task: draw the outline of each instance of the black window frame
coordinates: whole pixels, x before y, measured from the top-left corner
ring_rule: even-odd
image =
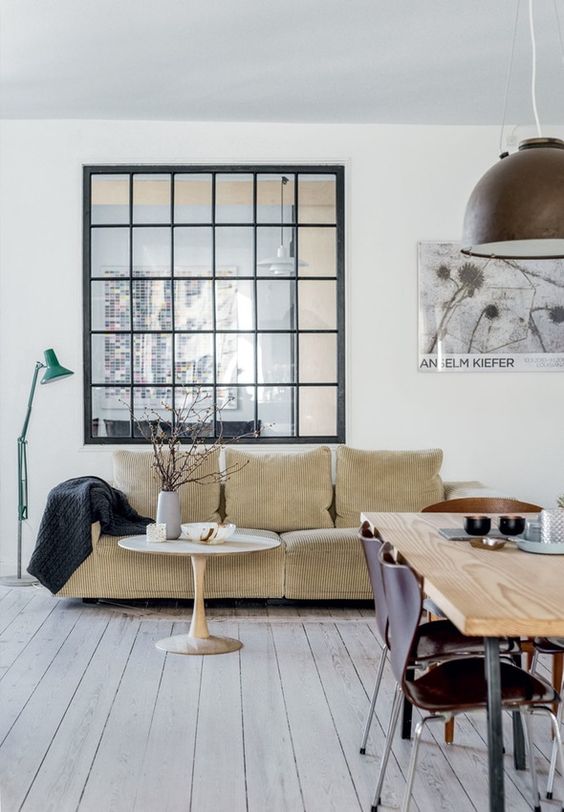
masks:
[[[239,442],[246,445],[340,444],[345,442],[346,427],[345,396],[345,166],[341,164],[284,164],[111,164],[83,166],[83,348],[84,370],[84,445],[147,445],[147,440],[142,437],[92,436],[92,387],[126,388],[131,391],[132,405],[135,386],[132,366],[129,384],[110,383],[104,384],[92,383],[91,336],[99,331],[92,330],[91,273],[91,229],[104,226],[91,223],[91,180],[94,175],[129,175],[129,202],[130,262],[130,285],[131,281],[131,242],[133,230],[133,179],[136,174],[171,175],[171,228],[175,228],[174,217],[174,176],[185,174],[252,174],[254,178],[254,213],[253,222],[255,250],[255,264],[254,275],[256,280],[256,234],[258,225],[256,214],[256,176],[264,174],[294,174],[296,179],[294,186],[296,201],[298,193],[297,175],[334,174],[336,183],[336,222],[332,225],[336,230],[336,274],[334,278],[336,285],[336,329],[332,331],[316,330],[299,331],[299,324],[286,332],[297,335],[301,332],[318,333],[336,332],[337,350],[337,369],[336,384],[299,383],[299,354],[296,359],[295,380],[293,384],[297,391],[296,431],[299,432],[299,387],[310,386],[317,387],[336,386],[337,410],[337,431],[335,435],[279,436],[244,437]],[[212,203],[212,225],[215,230],[215,183],[214,179]],[[324,280],[330,277],[300,277],[298,266],[295,276],[289,278],[298,281],[302,278]],[[155,387],[171,387],[174,396],[175,385],[173,372],[172,384],[150,384]],[[238,331],[259,334],[255,317],[253,330]],[[173,320],[172,329],[163,332],[176,334]],[[255,421],[257,417],[258,404],[255,396]],[[135,335],[132,322],[128,333]],[[204,442],[214,442],[212,437],[204,438]],[[310,227],[317,227],[316,223],[306,223]],[[214,266],[212,279],[216,279]],[[214,328],[214,341],[218,331]],[[175,275],[171,270],[171,281]],[[296,241],[298,232],[296,220]]]

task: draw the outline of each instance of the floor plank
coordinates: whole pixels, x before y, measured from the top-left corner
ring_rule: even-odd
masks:
[[[108,623],[108,618],[82,614],[75,625],[16,720],[0,747],[0,783],[3,793],[3,803],[9,809],[19,809],[50,745],[53,737],[74,696],[76,689]]]
[[[243,745],[242,712],[240,685],[240,655],[238,650],[224,655],[204,657],[198,707],[197,735],[194,756],[190,810],[196,812],[207,810],[229,810],[233,812],[246,812],[245,770]],[[231,637],[238,637],[238,624],[234,622],[215,624],[211,622],[210,633]]]
[[[271,812],[298,812],[305,809],[296,764],[296,760],[279,673],[271,626],[264,624],[248,626],[240,623],[240,638],[245,645],[241,657],[241,685],[247,784],[248,812],[262,812],[267,809]]]
[[[87,668],[70,705],[48,749],[22,806],[22,810],[32,812],[41,808],[45,812],[59,812],[76,809],[89,773],[102,733],[139,628],[139,622],[124,616],[115,616],[110,618],[104,634]]]
[[[0,717],[0,745],[5,738],[39,685],[45,677],[83,613],[66,612],[63,604],[59,604],[41,627],[41,633],[36,635],[11,666],[5,672],[0,683],[0,688],[2,699]]]
[[[4,600],[2,602],[2,606],[0,612],[0,633],[3,633],[17,616],[38,596],[38,592],[32,587],[19,587],[8,590]]]
[[[315,665],[338,733],[341,747],[357,790],[362,808],[369,809],[372,803],[377,776],[377,765],[373,758],[360,756],[359,747],[369,705],[369,698],[345,647],[342,639],[333,623],[314,624],[310,622],[304,626],[315,661]],[[393,758],[389,767],[389,784],[401,787],[403,783],[403,778]],[[379,740],[379,753],[384,745],[383,730]],[[399,794],[393,800],[399,802]],[[418,805],[413,804],[414,811]]]
[[[338,812],[362,809],[322,688],[303,626],[286,624],[272,626],[280,674],[292,733],[297,765],[303,792],[304,803],[307,810],[332,810]]]
[[[134,808],[137,812],[175,812],[189,808],[198,708],[203,661],[203,657],[183,656],[160,652],[160,656],[165,658],[163,671],[136,793]],[[174,623],[172,634],[186,634],[190,626],[185,623]]]
[[[78,807],[81,812],[126,812],[134,808],[136,795],[165,659],[163,653],[154,646],[158,640],[171,634],[172,626],[169,622],[148,621],[140,626],[99,743]]]
[[[0,668],[7,668],[13,663],[57,606],[57,600],[50,595],[38,594],[25,606],[25,611],[21,611],[3,631],[0,635]]]

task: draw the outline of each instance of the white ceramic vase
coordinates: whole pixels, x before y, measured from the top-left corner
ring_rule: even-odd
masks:
[[[162,523],[166,525],[166,540],[175,540],[179,538],[181,534],[181,516],[179,496],[178,491],[161,491],[158,496],[157,511],[156,520],[157,524]]]

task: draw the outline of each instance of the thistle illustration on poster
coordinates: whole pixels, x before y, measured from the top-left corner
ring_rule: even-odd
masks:
[[[419,370],[427,371],[564,371],[564,260],[483,259],[461,255],[459,242],[423,242],[418,243],[419,300]]]

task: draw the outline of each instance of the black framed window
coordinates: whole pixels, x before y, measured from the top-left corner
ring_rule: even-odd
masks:
[[[84,167],[84,298],[85,442],[90,443],[145,443],[130,415],[130,406],[141,421],[148,411],[169,419],[161,403],[177,404],[202,389],[222,408],[223,434],[234,436],[260,429],[260,436],[244,442],[343,442],[345,438],[344,347],[344,167],[335,165],[303,166],[110,166]],[[218,425],[210,425],[209,437],[217,436]]]

